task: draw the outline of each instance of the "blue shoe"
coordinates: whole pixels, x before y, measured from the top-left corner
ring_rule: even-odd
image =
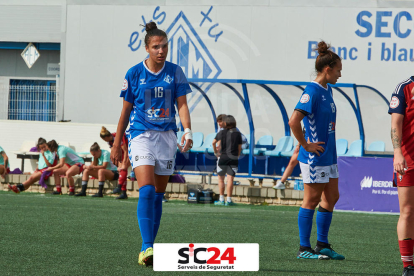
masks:
[[[322,244],[324,245],[318,244],[315,248],[315,252],[320,254],[328,256],[330,259],[337,260],[344,260],[345,258],[343,255],[339,254],[333,250],[331,245],[329,244]]]
[[[214,204],[215,205],[221,206],[225,206],[225,202],[223,201],[217,200],[219,201],[215,201]]]
[[[231,201],[231,202],[226,201],[225,206],[236,206],[237,204]]]
[[[330,258],[328,256],[316,253],[315,251],[310,248],[306,247],[301,247],[297,255],[297,259],[305,259],[324,260],[329,260]]]

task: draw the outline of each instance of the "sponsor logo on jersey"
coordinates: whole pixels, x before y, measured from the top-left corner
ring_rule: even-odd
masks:
[[[400,103],[398,97],[394,96],[393,96],[391,101],[390,104],[390,108],[394,109],[398,107]]]
[[[300,100],[301,103],[305,103],[309,102],[310,98],[308,94],[303,94]]]
[[[325,101],[326,99],[324,95],[322,95],[322,101]]]
[[[168,84],[172,84],[170,83],[174,80],[168,75],[164,78],[164,81],[168,83]]]
[[[154,157],[152,156],[135,156],[135,161],[144,160],[142,159],[150,160],[154,160]]]
[[[146,84],[145,79],[144,77],[144,79],[140,79],[140,85]]]
[[[321,172],[321,176],[322,178],[330,176],[329,175],[329,173]]]
[[[128,88],[128,82],[125,78],[124,80],[122,88],[122,91],[126,91]]]

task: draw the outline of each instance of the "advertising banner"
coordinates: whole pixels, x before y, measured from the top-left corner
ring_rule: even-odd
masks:
[[[397,188],[393,186],[393,158],[382,158],[338,157],[339,185],[340,198],[335,208],[339,210],[367,211],[378,212],[386,212],[399,213],[398,195]]]

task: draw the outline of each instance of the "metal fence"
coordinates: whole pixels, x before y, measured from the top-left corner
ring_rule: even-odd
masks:
[[[56,81],[30,80],[10,80],[8,111],[8,119],[13,120],[47,121],[56,121]]]

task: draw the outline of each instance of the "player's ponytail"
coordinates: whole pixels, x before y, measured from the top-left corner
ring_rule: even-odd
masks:
[[[103,138],[111,136],[111,134],[103,125],[102,128],[100,132],[100,137]]]
[[[95,142],[90,148],[90,152],[96,152],[100,150],[100,145],[99,147],[98,143]]]
[[[315,68],[318,73],[321,73],[326,66],[328,66],[332,68],[336,65],[337,62],[341,60],[341,58],[335,53],[331,50],[330,49],[330,45],[327,45],[324,41],[320,41],[318,44],[317,48],[313,50],[318,51],[318,56],[315,63]]]
[[[158,28],[155,22],[150,22],[145,25],[145,29],[147,33],[153,30],[158,29]]]
[[[146,46],[150,45],[149,44],[150,38],[154,36],[159,36],[164,37],[167,39],[168,39],[167,34],[162,30],[158,29],[158,28],[155,22],[150,22],[145,25],[145,29],[147,33],[145,36],[144,41]]]

